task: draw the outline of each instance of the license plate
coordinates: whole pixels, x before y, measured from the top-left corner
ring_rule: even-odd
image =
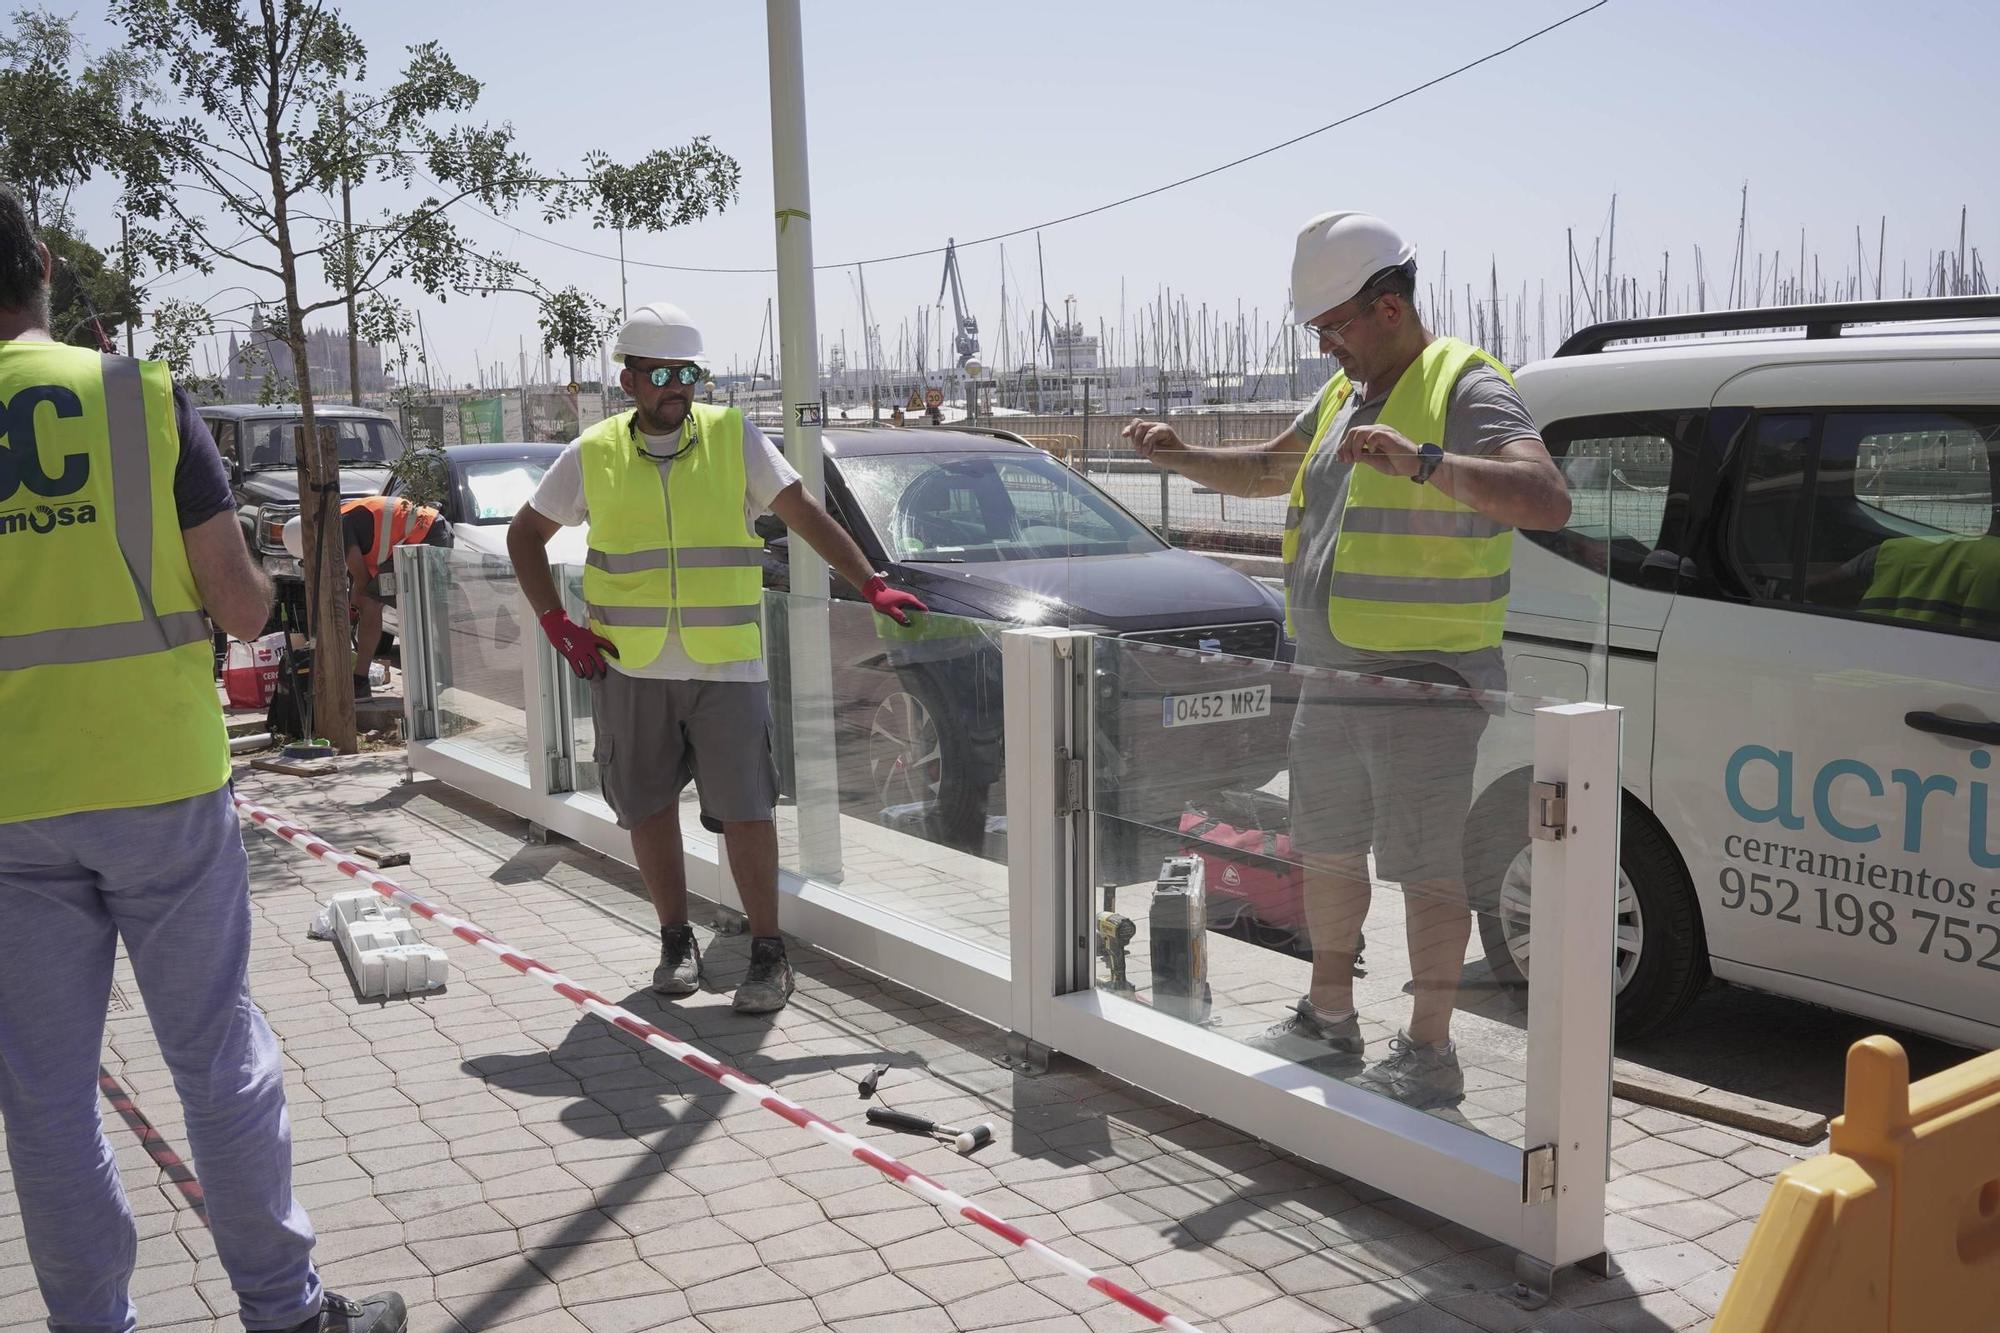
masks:
[[[1162,725],[1167,728],[1235,721],[1270,715],[1270,686],[1266,684],[1236,689],[1165,697],[1162,702]]]

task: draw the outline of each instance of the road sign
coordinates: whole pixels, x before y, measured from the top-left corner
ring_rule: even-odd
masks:
[[[576,381],[571,381],[567,386],[567,392],[572,396],[577,395],[580,391],[580,386]]]
[[[823,413],[822,404],[815,402],[794,404],[795,421],[797,425],[804,427],[822,426],[823,422]]]
[[[924,406],[931,409],[940,408],[943,404],[945,398],[941,388],[932,387],[925,390]]]
[[[919,411],[923,409],[923,399],[914,387],[905,405],[905,411]]]

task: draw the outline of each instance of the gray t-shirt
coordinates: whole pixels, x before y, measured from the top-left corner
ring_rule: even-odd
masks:
[[[1289,595],[1300,663],[1375,674],[1398,673],[1425,666],[1446,668],[1475,688],[1500,690],[1506,685],[1503,657],[1498,647],[1466,653],[1430,652],[1387,654],[1352,648],[1333,637],[1324,608],[1328,606],[1335,548],[1346,503],[1351,465],[1337,461],[1337,443],[1352,427],[1375,424],[1387,395],[1367,397],[1359,391],[1349,395],[1323,446],[1306,465],[1298,560],[1290,573]],[[1512,386],[1492,368],[1479,364],[1460,376],[1449,399],[1442,447],[1448,454],[1488,455],[1512,440],[1540,435],[1530,413]],[[1298,416],[1292,428],[1309,442],[1317,433],[1323,395]]]

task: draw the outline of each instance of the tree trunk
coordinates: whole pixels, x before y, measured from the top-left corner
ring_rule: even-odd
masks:
[[[283,279],[287,338],[292,354],[301,421],[297,453],[306,597],[314,643],[313,680],[313,730],[342,754],[357,753],[352,676],[354,664],[349,625],[349,583],[339,515],[339,464],[337,443],[317,429],[305,327],[300,310],[296,255],[292,243],[275,114],[267,139],[275,195],[273,217]]]

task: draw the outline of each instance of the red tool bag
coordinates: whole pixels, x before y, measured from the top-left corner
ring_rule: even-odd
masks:
[[[1296,862],[1290,834],[1273,829],[1289,822],[1289,805],[1280,798],[1262,794],[1224,793],[1213,811],[1189,809],[1181,815],[1177,829],[1186,841],[1181,854],[1203,859],[1211,920],[1221,925],[1247,914],[1255,923],[1287,929],[1304,930],[1303,870]]]

